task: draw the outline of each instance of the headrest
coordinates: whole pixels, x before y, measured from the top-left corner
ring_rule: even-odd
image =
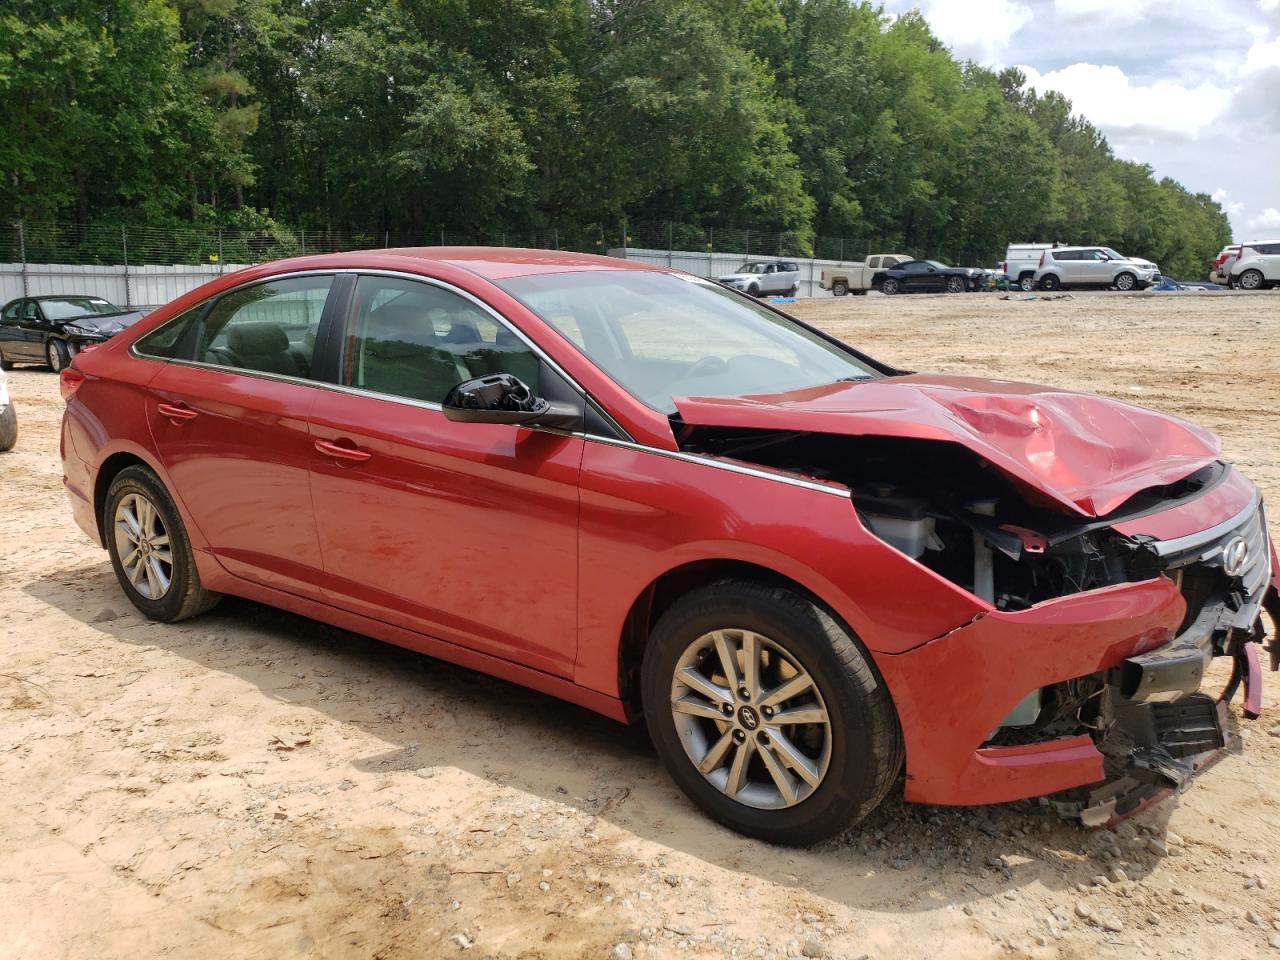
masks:
[[[444,343],[458,345],[468,345],[480,343],[481,339],[478,328],[474,321],[468,318],[458,318],[453,320],[449,331],[444,338]]]
[[[504,326],[500,326],[495,337],[495,346],[499,348],[510,349],[527,349],[525,343],[512,331]]]
[[[275,354],[287,352],[290,345],[287,335],[281,326],[269,321],[249,321],[229,325],[227,332],[227,345],[235,353],[241,355],[254,355]]]

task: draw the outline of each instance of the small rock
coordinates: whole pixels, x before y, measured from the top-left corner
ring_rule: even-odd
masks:
[[[890,864],[893,869],[901,871],[907,869],[910,865],[910,860],[905,858],[896,858],[890,861]]]
[[[540,891],[544,892],[549,892],[550,888],[550,884],[545,880],[539,882],[538,887]]]
[[[664,882],[671,887],[676,887],[680,885],[680,878],[674,875],[669,874],[664,877]]]
[[[1271,948],[1280,950],[1280,933],[1276,933],[1269,938],[1268,943]]]
[[[1111,882],[1116,883],[1121,883],[1125,882],[1129,879],[1125,871],[1121,868],[1117,866],[1112,868],[1109,875]]]
[[[433,767],[427,766],[418,769],[414,771],[416,776],[424,779],[428,779],[434,776],[435,772]]]
[[[1123,925],[1117,917],[1113,916],[1109,916],[1102,921],[1102,926],[1109,932],[1117,933],[1122,931]]]
[[[1018,895],[1016,890],[1009,890],[1005,891],[1003,895],[1005,899],[1012,901],[1017,899]]]
[[[1146,916],[1146,922],[1151,926],[1159,926],[1160,922],[1159,916],[1154,912],[1148,912]]]
[[[1092,907],[1087,903],[1083,901],[1078,901],[1075,907],[1075,912],[1078,917],[1082,919],[1087,919],[1092,916],[1093,912]]]
[[[1252,924],[1259,926],[1264,925],[1264,920],[1259,914],[1252,910],[1247,910],[1245,916],[1246,921]]]
[[[1009,865],[1007,858],[1003,855],[988,858],[987,863],[988,866],[999,869],[1007,869]]]
[[[1109,886],[1110,882],[1107,876],[1101,875],[1097,875],[1092,878],[1092,882],[1094,886],[1103,887]]]
[[[337,786],[340,791],[348,791],[355,788],[355,784],[351,781],[344,778]]]
[[[975,915],[976,911],[975,907],[971,904],[965,904],[962,909],[966,915],[971,917]]]
[[[1256,881],[1258,889],[1266,889],[1268,885],[1268,881],[1262,877],[1258,877]]]
[[[610,955],[610,960],[632,960],[633,954],[631,947],[626,942],[618,942],[613,948]]]
[[[801,952],[804,957],[809,958],[823,958],[827,956],[825,945],[820,941],[812,938],[805,940]]]
[[[451,910],[456,911],[461,909],[461,902],[455,899],[451,902],[450,906]]]
[[[1164,841],[1157,837],[1148,837],[1145,844],[1147,851],[1158,857],[1165,857],[1169,856],[1169,847]]]
[[[1185,846],[1185,841],[1180,835],[1171,831],[1167,831],[1165,835],[1165,841],[1170,846]]]
[[[91,623],[98,623],[109,622],[120,618],[122,616],[112,608],[106,607],[101,610],[92,618]]]
[[[450,941],[461,950],[465,950],[469,949],[473,946],[474,941],[464,933],[457,933],[450,937]]]

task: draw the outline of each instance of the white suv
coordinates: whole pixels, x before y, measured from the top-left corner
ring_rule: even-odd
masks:
[[[1231,286],[1246,290],[1258,290],[1265,289],[1280,282],[1280,241],[1253,241],[1240,244],[1237,251],[1235,260],[1223,265],[1229,272],[1229,282]]]
[[[1111,287],[1123,291],[1142,289],[1152,284],[1159,276],[1158,267],[1149,261],[1126,257],[1108,247],[1059,247],[1044,251],[1034,278],[1035,285],[1041,290],[1052,290],[1065,287]]]

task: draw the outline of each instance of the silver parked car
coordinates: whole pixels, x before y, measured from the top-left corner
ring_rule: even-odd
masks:
[[[754,296],[761,296],[770,294],[794,296],[799,292],[800,278],[800,267],[792,261],[771,260],[746,262],[735,273],[717,278],[719,282],[734,289],[740,290]]]
[[[1100,287],[1127,291],[1143,289],[1153,283],[1159,278],[1159,269],[1155,264],[1143,259],[1127,257],[1108,247],[1064,247],[1044,250],[1034,277],[1035,286],[1045,291],[1061,288]]]

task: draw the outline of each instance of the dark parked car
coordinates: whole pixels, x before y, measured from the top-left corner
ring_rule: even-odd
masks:
[[[67,366],[73,356],[87,345],[102,343],[143,317],[141,312],[123,309],[100,297],[72,295],[19,298],[9,302],[0,313],[0,365],[7,369],[17,362],[46,364],[56,372]]]
[[[949,267],[937,261],[929,260],[910,260],[875,274],[872,279],[872,289],[879,290],[887,295],[902,293],[929,292],[961,293],[971,289],[973,282],[968,269]]]

